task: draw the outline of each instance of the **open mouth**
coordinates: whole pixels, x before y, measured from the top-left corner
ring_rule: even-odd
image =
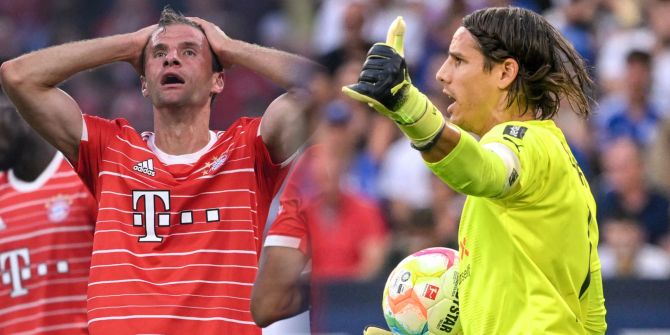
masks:
[[[177,74],[173,74],[169,73],[171,74],[166,74],[162,77],[161,81],[161,85],[184,84],[185,83],[184,79],[178,75]]]

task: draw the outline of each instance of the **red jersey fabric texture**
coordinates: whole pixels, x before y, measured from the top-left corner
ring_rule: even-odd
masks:
[[[95,220],[95,203],[90,193],[61,154],[57,152],[51,162],[35,181],[27,182],[18,179],[11,170],[0,175],[0,334],[86,334],[86,295]]]
[[[88,321],[90,334],[175,334],[185,332],[196,334],[262,334],[250,315],[250,294],[256,274],[262,234],[271,201],[286,175],[287,167],[273,163],[259,133],[260,118],[240,118],[227,131],[210,132],[211,141],[204,148],[193,154],[171,157],[155,147],[153,133],[138,134],[124,119],[110,120],[84,115],[85,129],[80,146],[77,172],[91,189],[99,204],[88,288]]]

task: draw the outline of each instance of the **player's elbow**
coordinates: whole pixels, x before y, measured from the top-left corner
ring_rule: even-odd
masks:
[[[255,323],[260,327],[265,328],[273,323],[278,320],[274,314],[275,307],[271,302],[266,299],[255,294],[252,294],[251,305],[251,311],[252,317]]]
[[[9,91],[16,87],[20,87],[25,81],[25,76],[21,72],[18,67],[15,60],[12,60],[4,62],[0,66],[0,83],[5,90]]]

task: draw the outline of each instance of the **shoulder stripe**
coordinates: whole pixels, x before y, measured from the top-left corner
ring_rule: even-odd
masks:
[[[138,269],[147,271],[160,270],[174,270],[187,268],[192,267],[203,267],[226,268],[237,268],[254,269],[254,270],[259,268],[256,266],[239,265],[225,264],[189,264],[182,266],[160,267],[154,267],[156,268],[148,267],[143,267],[130,263],[116,263],[112,264],[100,265],[91,266],[90,269],[97,268],[118,267],[129,266]]]
[[[122,138],[118,135],[116,135],[116,138],[121,141],[125,143],[132,148],[147,152],[148,153],[153,154],[153,152],[151,150],[135,145],[131,143],[127,140]]]
[[[69,308],[67,309],[61,309],[55,310],[45,311],[35,314],[31,314],[27,316],[21,317],[14,317],[6,322],[0,323],[0,329],[3,329],[11,325],[28,321],[32,321],[46,317],[51,316],[77,314],[81,315],[86,313],[86,308]],[[84,323],[84,327],[86,326]]]
[[[227,250],[205,249],[199,249],[191,251],[185,252],[163,253],[147,253],[143,254],[137,253],[124,249],[105,249],[101,250],[97,250],[92,253],[93,255],[100,254],[122,253],[126,253],[138,257],[153,257],[176,256],[183,256],[196,254],[203,253],[226,254],[256,254],[256,250]]]
[[[164,286],[184,284],[200,283],[201,284],[219,284],[228,285],[249,286],[253,286],[253,283],[246,282],[224,281],[193,280],[178,281],[166,282],[158,283],[141,279],[124,279],[120,280],[98,281],[89,282],[88,287],[107,284],[127,283],[134,282],[139,282],[148,284],[156,286]]]
[[[6,315],[6,314],[26,309],[49,304],[66,302],[79,301],[86,301],[86,295],[72,295],[70,296],[64,296],[51,298],[41,299],[27,303],[15,305],[4,309],[0,309],[0,315]]]
[[[83,322],[76,323],[70,323],[64,324],[54,325],[43,327],[39,327],[29,331],[17,333],[13,335],[33,335],[44,334],[44,333],[58,330],[73,329],[73,328],[80,329],[84,329],[87,327],[87,323]]]
[[[213,310],[224,310],[240,312],[248,313],[251,310],[247,309],[238,309],[220,306],[212,307],[193,306],[181,305],[168,304],[164,305],[118,305],[106,307],[100,307],[87,310],[90,313],[97,310],[114,309],[114,310],[124,308],[149,308],[172,307],[188,309]]]
[[[164,237],[182,236],[189,235],[203,234],[207,234],[215,232],[236,233],[249,233],[253,234],[255,232],[250,229],[236,229],[238,230],[232,229],[228,230],[224,229],[214,229],[210,230],[198,231],[179,233],[172,233]],[[121,230],[113,229],[106,230],[96,230],[94,235],[105,233],[121,233],[130,236],[136,237],[145,236],[145,234],[132,234]],[[193,222],[194,224],[199,223],[207,223],[204,221],[199,222]]]
[[[237,173],[242,173],[246,172],[249,173],[253,173],[255,169],[251,168],[245,168],[245,169],[225,170],[213,175],[202,176],[194,179],[208,179],[213,178],[220,175],[230,174]]]
[[[0,245],[7,243],[19,241],[45,235],[57,233],[64,233],[86,231],[92,231],[94,227],[90,226],[76,226],[72,227],[61,227],[45,229],[35,232],[8,237],[0,239]]]
[[[224,295],[210,295],[188,294],[174,294],[152,293],[130,293],[126,294],[102,295],[87,298],[87,301],[89,301],[101,298],[109,298],[131,296],[159,296],[182,297],[192,297],[215,298],[233,299],[238,300],[248,301],[251,299],[248,297],[240,297]]]
[[[21,202],[12,206],[8,206],[0,209],[0,214],[8,213],[15,210],[24,208],[36,205],[40,205],[45,203],[50,199],[54,198],[54,194],[49,194],[36,200],[30,201]],[[71,199],[76,199],[88,197],[88,193],[78,192],[78,193],[66,195]]]
[[[94,318],[89,320],[88,323],[89,327],[93,323],[102,321],[113,320],[141,319],[174,319],[196,321],[222,321],[256,326],[254,322],[234,319],[222,317],[215,317],[203,318],[182,316],[172,315],[130,315],[128,316],[117,316]]]

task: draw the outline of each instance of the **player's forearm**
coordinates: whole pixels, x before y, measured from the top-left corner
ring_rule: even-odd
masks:
[[[2,79],[3,85],[10,89],[19,87],[23,89],[40,88],[53,88],[76,73],[116,61],[129,60],[134,56],[133,51],[137,49],[132,47],[136,43],[129,34],[125,34],[89,40],[74,42],[51,47],[26,54],[3,64],[2,69]]]
[[[279,86],[287,90],[299,88],[306,88],[313,73],[320,70],[320,66],[312,61],[300,56],[286,52],[270,48],[264,47],[238,40],[231,40],[227,43],[231,45],[220,55],[221,59],[225,59],[231,63],[243,66],[268,79]]]
[[[291,286],[282,288],[276,287],[272,290],[267,290],[263,292],[254,292],[254,296],[252,296],[251,310],[254,321],[257,325],[264,328],[280,320],[294,316],[307,310],[309,306],[309,287],[303,282]]]

